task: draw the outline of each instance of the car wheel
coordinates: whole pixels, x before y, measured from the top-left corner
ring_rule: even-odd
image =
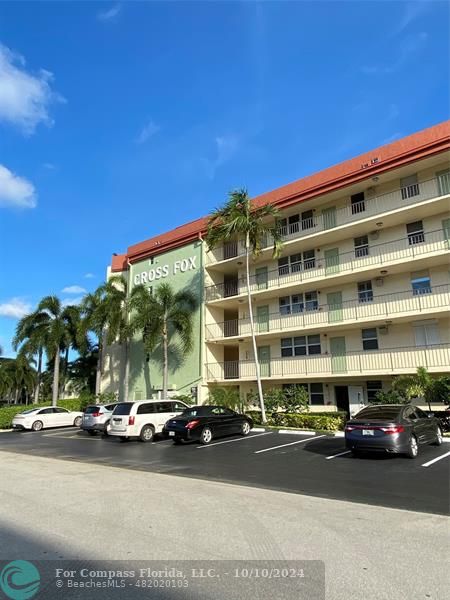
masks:
[[[110,423],[110,421],[108,421],[104,424],[104,428],[102,432],[102,435],[106,437],[108,436],[108,432],[107,429]]]
[[[443,441],[442,429],[439,427],[437,429],[435,441],[434,440],[433,445],[439,446],[442,445]]]
[[[97,435],[97,431],[95,430],[88,430],[88,434],[92,436],[93,436]]]
[[[411,434],[409,446],[407,453],[408,457],[413,459],[417,457],[418,453],[418,444],[416,436]]]
[[[148,425],[143,427],[140,433],[139,439],[143,442],[149,442],[153,440],[154,434],[154,428]]]
[[[251,429],[250,425],[248,421],[244,421],[241,426],[241,435],[245,436],[249,434]]]
[[[82,422],[82,418],[83,417],[79,416],[75,418],[74,421],[73,425],[76,427],[80,427]]]
[[[42,421],[36,421],[32,424],[31,429],[34,431],[38,431],[42,430],[43,426],[43,425]]]
[[[200,442],[204,445],[205,445],[209,444],[212,440],[212,432],[210,428],[208,427],[204,427],[200,436]]]

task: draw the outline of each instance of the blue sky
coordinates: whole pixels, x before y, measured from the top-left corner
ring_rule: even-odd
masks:
[[[100,284],[112,253],[205,214],[224,200],[229,189],[246,185],[253,196],[448,118],[448,3],[428,0],[408,2],[179,2],[0,2],[0,342],[6,355],[12,354],[9,343],[18,317],[33,308],[42,296],[55,293],[67,302]]]

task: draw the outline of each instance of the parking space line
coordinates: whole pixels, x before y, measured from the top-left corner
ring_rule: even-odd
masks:
[[[449,456],[450,456],[450,452],[448,452],[431,460],[421,465],[423,467],[428,467],[437,462]]]
[[[344,455],[351,453],[350,449],[349,451],[348,449],[347,451],[345,451],[338,453],[334,455],[328,456],[325,458],[328,460]]]
[[[198,449],[203,448],[208,448],[217,445],[225,444],[235,442],[251,439],[262,436],[271,434],[274,432],[266,432],[264,433],[257,434],[255,435],[251,435],[231,440],[227,440],[213,443],[212,444],[197,446]]]
[[[316,436],[300,440],[295,441],[290,443],[280,445],[256,451],[255,450],[255,454],[266,452],[277,449],[289,446],[306,442],[311,440],[315,440],[320,438],[327,437],[324,435],[319,435],[321,436]]]
[[[70,429],[71,430],[66,429],[68,430],[57,431],[46,433],[41,434],[44,436],[55,436],[67,433],[75,433],[76,430]]]
[[[279,430],[278,433],[281,434],[300,435],[309,435],[313,433],[316,433],[312,430],[304,430],[300,431],[296,430]]]

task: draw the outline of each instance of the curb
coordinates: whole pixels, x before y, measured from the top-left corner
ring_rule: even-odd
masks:
[[[3,433],[15,431],[12,428],[10,429],[0,429],[0,433]]]
[[[267,430],[264,428],[255,428],[255,427],[250,430],[253,432],[264,432]]]

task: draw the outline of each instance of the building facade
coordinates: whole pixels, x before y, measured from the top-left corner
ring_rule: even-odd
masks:
[[[278,224],[284,240],[281,257],[273,261],[270,239],[265,240],[264,249],[251,266],[251,286],[263,389],[297,385],[307,388],[312,410],[355,409],[373,397],[379,389],[388,388],[394,375],[414,373],[419,365],[436,374],[450,373],[450,121],[408,137],[254,199],[255,206],[270,202],[279,208]],[[256,391],[255,364],[251,343],[242,240],[236,239],[210,252],[201,239],[207,220],[201,219],[130,249],[126,256],[117,257],[112,270],[125,268],[132,280],[148,268],[148,260],[166,260],[161,253],[174,245],[189,255],[195,237],[203,291],[202,317],[197,320],[199,345],[191,361],[202,366],[198,373],[199,397],[205,399],[210,386],[235,386],[243,397]],[[188,370],[173,377],[178,389],[188,389],[198,371]],[[131,355],[132,364],[141,364],[139,345]],[[145,393],[143,374],[137,386]]]

